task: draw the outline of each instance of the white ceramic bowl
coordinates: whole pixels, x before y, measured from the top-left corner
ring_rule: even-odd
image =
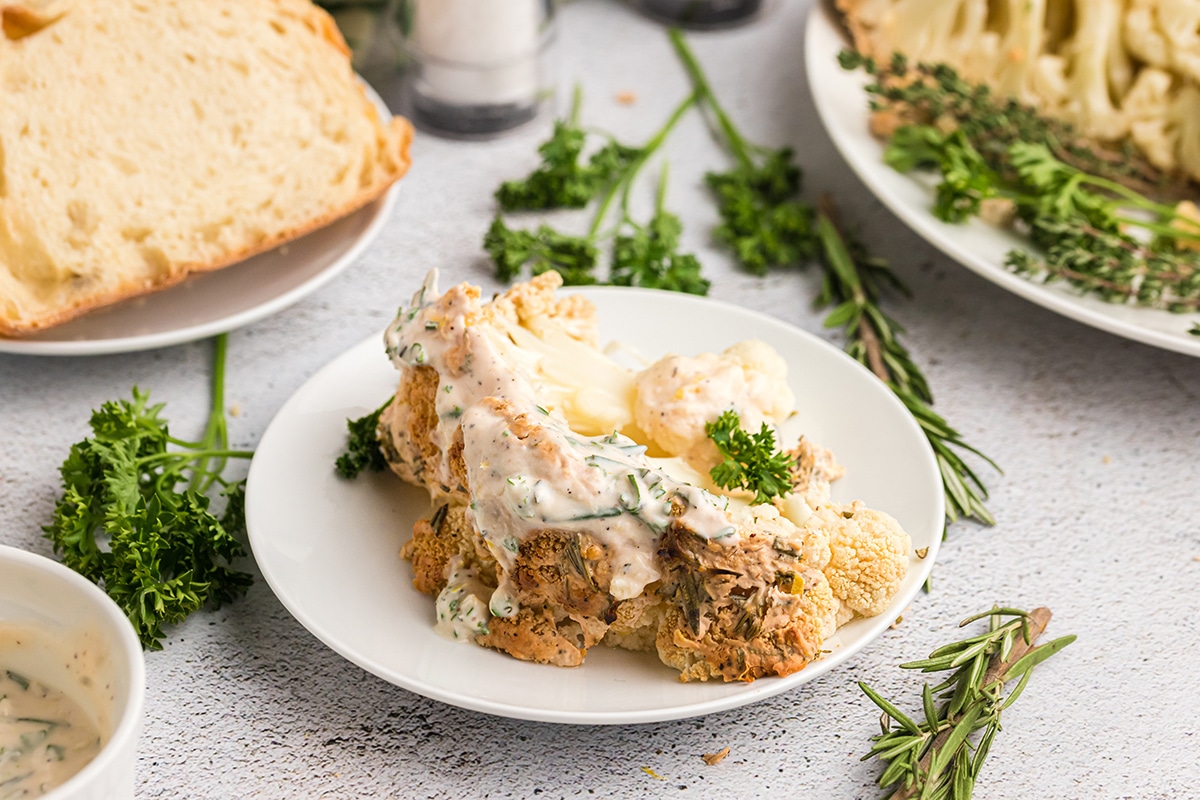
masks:
[[[22,637],[20,647],[10,644],[0,649],[0,664],[62,691],[82,706],[99,726],[103,743],[97,756],[71,779],[44,795],[42,800],[122,800],[133,797],[136,747],[142,723],[145,689],[145,674],[142,648],[129,621],[115,603],[91,582],[56,561],[14,547],[0,545],[0,628],[29,630],[30,636]]]

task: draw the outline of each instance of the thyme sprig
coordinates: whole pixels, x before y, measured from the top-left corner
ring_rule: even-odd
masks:
[[[1114,180],[1140,192],[1169,197],[1184,191],[1183,183],[1155,167],[1130,143],[1103,146],[1082,136],[1070,123],[1044,116],[1031,106],[993,92],[988,85],[964,80],[953,67],[943,64],[912,63],[900,53],[883,62],[846,49],[839,54],[839,64],[846,70],[863,70],[874,80],[866,87],[872,111],[881,115],[884,127],[894,129],[902,124],[934,125],[944,130],[961,130],[991,165],[1006,171],[1004,153],[1017,142],[1044,142],[1057,158],[1082,171]]]
[[[964,441],[961,435],[932,409],[933,398],[927,380],[897,337],[904,330],[883,311],[879,303],[886,288],[908,293],[884,260],[870,257],[860,243],[846,237],[838,227],[831,200],[820,213],[800,197],[800,170],[792,164],[791,150],[771,150],[748,142],[715,96],[704,73],[682,34],[672,29],[669,36],[701,102],[715,120],[714,133],[737,163],[730,173],[710,173],[706,179],[716,195],[722,220],[715,237],[729,245],[739,263],[750,272],[763,275],[769,267],[803,264],[815,258],[825,271],[817,306],[834,306],[825,321],[826,327],[842,327],[847,337],[846,351],[880,378],[914,416],[935,453],[945,490],[948,522],[967,517],[991,526],[995,520],[984,504],[989,494],[978,475],[959,452],[971,453],[995,468],[997,464]]]
[[[872,738],[873,745],[863,760],[878,758],[887,765],[878,781],[880,788],[890,789],[889,800],[919,797],[923,800],[969,800],[992,742],[1001,727],[1001,712],[1012,704],[1026,688],[1034,667],[1068,646],[1077,637],[1070,635],[1036,646],[1052,615],[1043,607],[1027,612],[1012,608],[994,608],[961,621],[960,627],[987,618],[988,631],[934,650],[928,658],[900,665],[905,669],[920,669],[923,673],[950,672],[950,676],[938,686],[924,685],[921,698],[925,722],[918,723],[863,682],[858,683],[863,692],[881,709],[881,733]],[[1013,680],[1018,682],[1006,695],[1005,688]]]
[[[1191,212],[1160,200],[1178,193],[1179,189],[1127,148],[1111,151],[1087,142],[1065,123],[1041,118],[1034,109],[993,95],[986,86],[971,84],[946,65],[910,65],[898,55],[886,67],[852,52],[840,55],[844,68],[865,70],[876,79],[867,88],[873,110],[890,115],[884,161],[902,173],[930,167],[942,175],[933,207],[935,217],[954,224],[984,213],[989,200],[1007,204],[1016,229],[1028,236],[1032,250],[1015,249],[1006,254],[1005,265],[1015,273],[1045,282],[1062,281],[1111,303],[1128,303],[1182,313],[1200,310],[1200,223]]]

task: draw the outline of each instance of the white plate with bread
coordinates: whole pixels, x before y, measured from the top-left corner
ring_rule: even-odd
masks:
[[[5,110],[0,121],[0,352],[73,355],[119,352],[165,346],[222,332],[269,315],[306,295],[345,268],[380,231],[394,203],[396,181],[407,171],[411,125],[394,116],[351,70],[350,53],[330,16],[307,0],[110,0],[43,0],[1,7],[0,63],[4,64]]]

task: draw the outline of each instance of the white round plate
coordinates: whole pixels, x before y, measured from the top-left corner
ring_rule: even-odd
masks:
[[[974,218],[962,226],[941,222],[932,213],[934,179],[902,174],[883,163],[883,144],[868,129],[868,96],[863,88],[868,81],[864,73],[849,73],[840,67],[836,55],[849,44],[824,2],[815,2],[808,18],[805,40],[808,81],[815,106],[835,146],[869,189],[912,230],[955,260],[985,278],[1022,297],[1069,318],[1141,343],[1200,357],[1200,338],[1187,332],[1200,321],[1200,314],[1173,314],[1165,311],[1109,303],[1081,293],[1063,283],[1043,284],[1014,274],[1003,266],[1006,254],[1013,249],[1028,249],[1029,243],[1014,233]]]
[[[365,473],[352,482],[336,476],[333,463],[346,444],[346,419],[361,417],[381,405],[394,391],[398,376],[385,355],[381,336],[364,341],[323,368],[288,400],[265,431],[249,470],[246,511],[251,548],[266,580],[286,608],[326,645],[371,673],[421,695],[461,707],[508,717],[574,724],[640,723],[694,716],[743,705],[784,692],[841,664],[886,630],[920,590],[931,569],[941,539],[944,511],[942,487],[933,454],[913,419],[881,382],[835,347],[811,335],[747,309],[686,295],[648,290],[603,288],[582,291],[598,305],[602,341],[620,339],[651,359],[669,352],[719,351],[740,340],[757,337],[773,345],[790,364],[790,383],[800,401],[795,428],[833,450],[848,472],[834,487],[835,500],[860,499],[895,516],[911,535],[915,548],[929,548],[925,560],[916,558],[892,607],[877,617],[851,622],[826,644],[831,653],[794,675],[735,684],[683,683],[653,655],[593,647],[582,667],[570,669],[526,663],[481,647],[445,639],[434,631],[434,600],[413,588],[411,566],[397,554],[417,519],[431,512],[428,496],[388,473]]]
[[[248,325],[290,306],[327,283],[357,259],[390,219],[400,185],[396,182],[384,196],[353,213],[303,237],[229,267],[192,277],[171,288],[99,309],[74,320],[24,338],[0,338],[0,353],[71,356],[109,354],[145,350],[201,339]],[[381,111],[391,116],[381,98],[364,83],[368,95]]]

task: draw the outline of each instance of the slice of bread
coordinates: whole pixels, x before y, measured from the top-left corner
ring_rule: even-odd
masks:
[[[60,323],[96,307],[168,287],[195,273],[221,268],[323,226],[379,197],[408,169],[411,126],[402,117],[382,120],[351,69],[349,52],[330,16],[305,0],[27,0],[19,6],[0,2],[0,335],[20,335]]]

